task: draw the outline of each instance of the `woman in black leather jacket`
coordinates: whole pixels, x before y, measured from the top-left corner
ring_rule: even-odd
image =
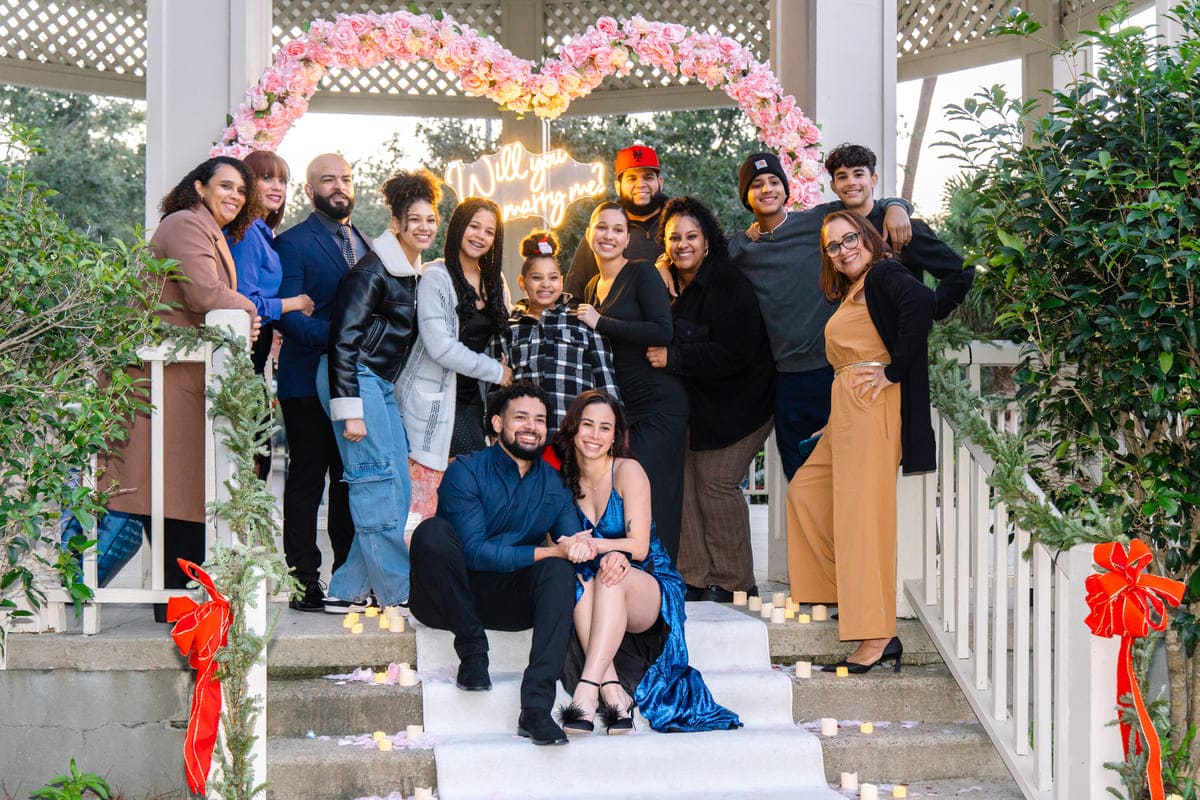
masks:
[[[373,243],[373,249],[341,278],[333,307],[328,352],[320,361],[317,382],[319,396],[331,419],[342,458],[356,534],[346,562],[333,574],[326,603],[353,604],[365,601],[372,592],[385,609],[408,604],[409,558],[405,532],[411,493],[408,465],[408,444],[403,419],[394,397],[393,384],[404,368],[416,333],[416,288],[421,252],[431,244],[438,225],[437,206],[441,194],[434,176],[426,171],[396,174],[385,183],[382,191],[393,213],[388,230]]]

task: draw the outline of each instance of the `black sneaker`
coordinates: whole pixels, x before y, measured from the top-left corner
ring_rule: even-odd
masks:
[[[319,582],[314,581],[306,584],[303,596],[299,598],[292,597],[289,601],[289,607],[294,610],[306,612],[320,612],[324,610],[325,598],[323,590]]]
[[[522,709],[518,721],[517,732],[519,736],[530,739],[534,745],[562,745],[568,743],[568,738],[562,729],[555,723],[549,710],[539,709]]]
[[[372,595],[365,600],[351,601],[327,595],[322,606],[325,613],[344,615],[353,612],[361,613],[365,612],[368,607],[374,606],[379,608]]]
[[[468,656],[461,661],[457,674],[456,685],[459,689],[466,691],[488,691],[493,687],[488,672],[488,659],[486,655],[477,656]]]

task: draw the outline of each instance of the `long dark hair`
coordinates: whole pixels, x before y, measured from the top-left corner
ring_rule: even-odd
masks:
[[[865,247],[872,252],[872,260],[867,268],[886,258],[894,258],[894,254],[880,234],[868,220],[859,213],[847,210],[839,210],[829,214],[823,219],[820,235],[820,248],[822,267],[820,278],[820,286],[826,298],[832,301],[840,300],[852,285],[851,279],[836,269],[832,258],[825,251],[826,241],[826,227],[833,219],[843,219],[855,227],[860,236],[860,247]]]
[[[227,165],[236,169],[243,179],[246,191],[246,201],[238,215],[225,227],[225,231],[235,243],[241,240],[245,232],[253,221],[263,215],[263,209],[256,196],[254,175],[243,161],[227,156],[217,156],[203,162],[194,168],[181,179],[177,185],[168,192],[159,205],[161,215],[160,219],[178,211],[191,209],[203,202],[195,187],[195,181],[207,184],[220,166]]]
[[[562,464],[560,471],[564,484],[569,488],[576,499],[580,499],[583,495],[580,485],[580,471],[575,452],[574,439],[579,429],[584,410],[591,405],[605,404],[612,410],[615,419],[614,430],[614,440],[611,453],[615,458],[632,458],[632,452],[627,442],[627,425],[622,405],[616,398],[602,390],[592,389],[584,392],[577,396],[565,414],[560,427],[553,441],[553,447]]]
[[[456,311],[461,327],[475,311],[475,291],[465,277],[462,266],[460,250],[467,226],[478,211],[487,210],[496,217],[496,235],[491,249],[480,257],[481,285],[485,303],[484,313],[492,318],[494,331],[499,333],[507,324],[508,312],[504,300],[502,269],[503,235],[503,222],[499,206],[491,200],[479,197],[468,197],[454,209],[449,223],[444,252],[444,261],[452,281],[457,298]]]
[[[286,161],[275,152],[267,150],[255,150],[243,157],[243,161],[254,175],[256,180],[279,178],[286,184],[290,177],[290,172]],[[287,193],[285,188],[283,204],[277,210],[265,212],[264,221],[271,230],[277,230],[285,215],[287,200]]]
[[[713,212],[700,200],[691,196],[681,196],[669,200],[661,213],[657,234],[657,238],[660,248],[666,252],[666,230],[668,221],[677,216],[686,216],[696,220],[706,240],[708,248],[706,259],[713,259],[718,262],[724,262],[728,260],[726,237],[720,224]]]

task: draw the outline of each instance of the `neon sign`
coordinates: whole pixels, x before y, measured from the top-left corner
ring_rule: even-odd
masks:
[[[542,154],[531,153],[519,141],[503,146],[498,153],[486,155],[474,162],[453,161],[447,166],[444,179],[460,200],[471,195],[491,199],[499,205],[505,220],[527,217],[543,217],[552,229],[561,225],[569,206],[576,201],[601,194],[605,192],[604,166],[601,162],[586,163],[576,162],[565,150],[555,149]]]

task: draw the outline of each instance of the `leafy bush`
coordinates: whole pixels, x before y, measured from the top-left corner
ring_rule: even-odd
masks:
[[[44,599],[34,580],[39,565],[71,570],[74,558],[48,560],[40,554],[42,541],[57,543],[57,533],[47,534],[47,526],[57,520],[63,506],[73,508],[87,530],[106,499],[71,477],[72,470],[89,471],[92,457],[105,449],[107,442],[124,437],[123,424],[144,402],[125,369],[137,362],[136,349],[153,338],[158,319],[153,315],[156,279],[167,271],[164,263],[148,258],[144,243],[100,245],[70,228],[47,203],[51,192],[26,172],[27,161],[41,150],[36,131],[17,124],[0,124],[0,482],[0,624],[19,611],[13,598],[21,593],[34,608]],[[68,579],[78,597],[87,590]]]
[[[971,235],[967,255],[990,266],[977,283],[996,305],[998,323],[1013,340],[1029,345],[1030,357],[1016,375],[1031,432],[1047,452],[1038,481],[1052,490],[1054,503],[1068,511],[1096,503],[1132,537],[1142,538],[1154,551],[1156,571],[1187,583],[1188,591],[1167,635],[1172,747],[1190,746],[1191,771],[1200,766],[1200,746],[1187,733],[1200,719],[1200,665],[1193,651],[1200,633],[1200,412],[1200,318],[1196,288],[1200,266],[1200,56],[1200,2],[1190,0],[1174,11],[1184,33],[1178,45],[1169,47],[1137,27],[1125,27],[1127,6],[1100,18],[1100,24],[1079,47],[1098,45],[1105,54],[1095,70],[1043,101],[1010,99],[1000,87],[983,90],[953,109],[952,117],[975,123],[973,133],[952,137],[960,158],[976,170],[969,179]],[[1040,27],[1025,14],[1016,13],[1007,32],[1035,37]]]
[[[112,796],[112,789],[104,779],[92,773],[79,773],[75,761],[72,757],[70,764],[70,773],[61,775],[53,779],[44,787],[31,794],[31,800],[85,800],[90,797],[95,797],[101,800],[109,800]]]

